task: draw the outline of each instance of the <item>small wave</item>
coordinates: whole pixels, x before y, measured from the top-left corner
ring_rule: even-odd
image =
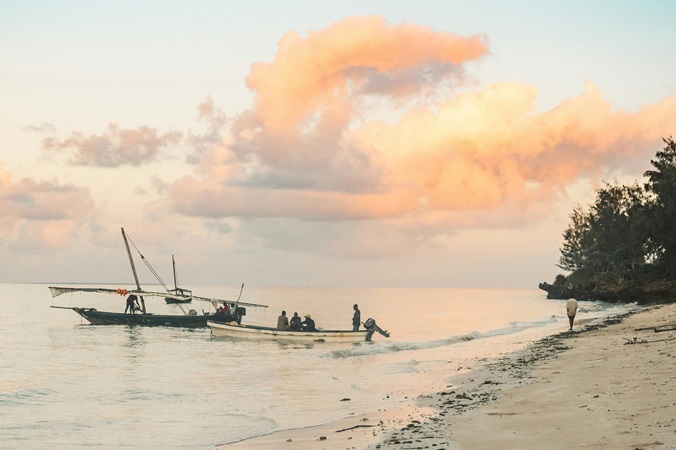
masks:
[[[635,304],[615,304],[611,303],[594,301],[595,302],[579,302],[578,310],[578,314],[582,313],[595,314],[600,314],[604,316],[624,313],[644,308]]]
[[[243,425],[235,429],[229,430],[230,435],[224,444],[232,444],[262,436],[269,435],[278,430],[278,424],[274,419],[270,418],[240,414],[229,414],[224,418],[224,423],[239,423]]]
[[[468,341],[475,339],[479,333],[474,332],[464,335],[451,337],[439,340],[423,342],[401,342],[392,344],[380,345],[363,345],[352,348],[336,350],[330,352],[323,356],[333,358],[342,358],[390,353],[405,351],[423,350],[433,348],[450,345],[461,342]]]
[[[31,405],[39,405],[43,403],[43,399],[55,393],[53,390],[44,388],[27,388],[19,390],[0,394],[0,405],[14,406]]]
[[[362,345],[346,349],[335,350],[328,353],[323,357],[336,358],[344,358],[374,355],[407,351],[427,350],[428,349],[452,345],[477,339],[483,339],[512,334],[520,332],[529,329],[542,327],[556,323],[557,319],[555,315],[548,319],[531,322],[511,322],[508,327],[482,332],[475,331],[462,335],[432,341],[414,342],[400,342],[392,344],[378,345]]]

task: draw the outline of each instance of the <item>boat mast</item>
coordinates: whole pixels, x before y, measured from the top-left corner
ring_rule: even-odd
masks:
[[[236,302],[235,309],[233,312],[233,314],[236,313],[237,307],[239,307],[239,305],[240,301],[244,286],[244,283],[242,283],[242,284],[239,295]]]
[[[172,255],[173,276],[174,280],[175,288],[175,293],[178,293],[178,289],[176,271],[176,267],[174,257],[174,255]]]
[[[133,259],[128,242],[127,237],[125,233],[124,228],[121,228],[121,230],[125,245],[128,255],[133,274],[136,284],[138,290],[140,291],[141,289],[137,273],[135,267]],[[144,301],[143,296],[139,296],[141,304],[142,312],[146,314],[145,302]]]

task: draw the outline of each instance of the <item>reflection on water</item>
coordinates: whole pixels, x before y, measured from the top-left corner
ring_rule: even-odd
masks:
[[[144,327],[138,326],[134,326],[124,325],[124,330],[125,340],[123,345],[126,347],[125,356],[127,373],[127,377],[129,377],[131,372],[135,372],[140,361],[142,361],[146,354],[145,349],[146,340],[144,336]]]
[[[143,334],[144,327],[138,326],[131,326],[127,325],[124,326],[127,339],[126,342],[128,347],[133,347],[145,344],[145,340]]]

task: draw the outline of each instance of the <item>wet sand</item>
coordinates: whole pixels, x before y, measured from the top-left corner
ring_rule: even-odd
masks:
[[[676,303],[594,323],[580,317],[573,332],[565,331],[534,343],[524,350],[494,359],[481,361],[468,373],[458,376],[449,368],[447,389],[423,395],[417,401],[315,427],[283,431],[221,447],[228,449],[467,449],[599,449],[676,449],[676,330],[655,332],[654,327],[676,324]]]

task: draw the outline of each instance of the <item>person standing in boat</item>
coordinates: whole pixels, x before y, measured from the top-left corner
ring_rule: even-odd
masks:
[[[294,315],[290,320],[290,330],[293,331],[299,331],[301,328],[301,319],[296,311],[295,313],[294,311]]]
[[[135,314],[135,310],[140,308],[138,302],[137,296],[133,294],[130,294],[127,298],[126,302],[125,315],[129,309],[130,313],[131,314]]]
[[[301,324],[302,328],[302,331],[311,332],[315,332],[317,331],[314,320],[312,319],[310,314],[306,314],[305,317],[304,315],[305,319]]]
[[[280,330],[284,331],[289,330],[289,321],[286,315],[286,311],[282,311],[280,316],[278,317],[277,328],[279,330]]]
[[[354,304],[353,309],[354,309],[354,313],[352,321],[353,329],[353,331],[358,331],[361,323],[360,316],[360,311],[358,307],[358,304]]]

